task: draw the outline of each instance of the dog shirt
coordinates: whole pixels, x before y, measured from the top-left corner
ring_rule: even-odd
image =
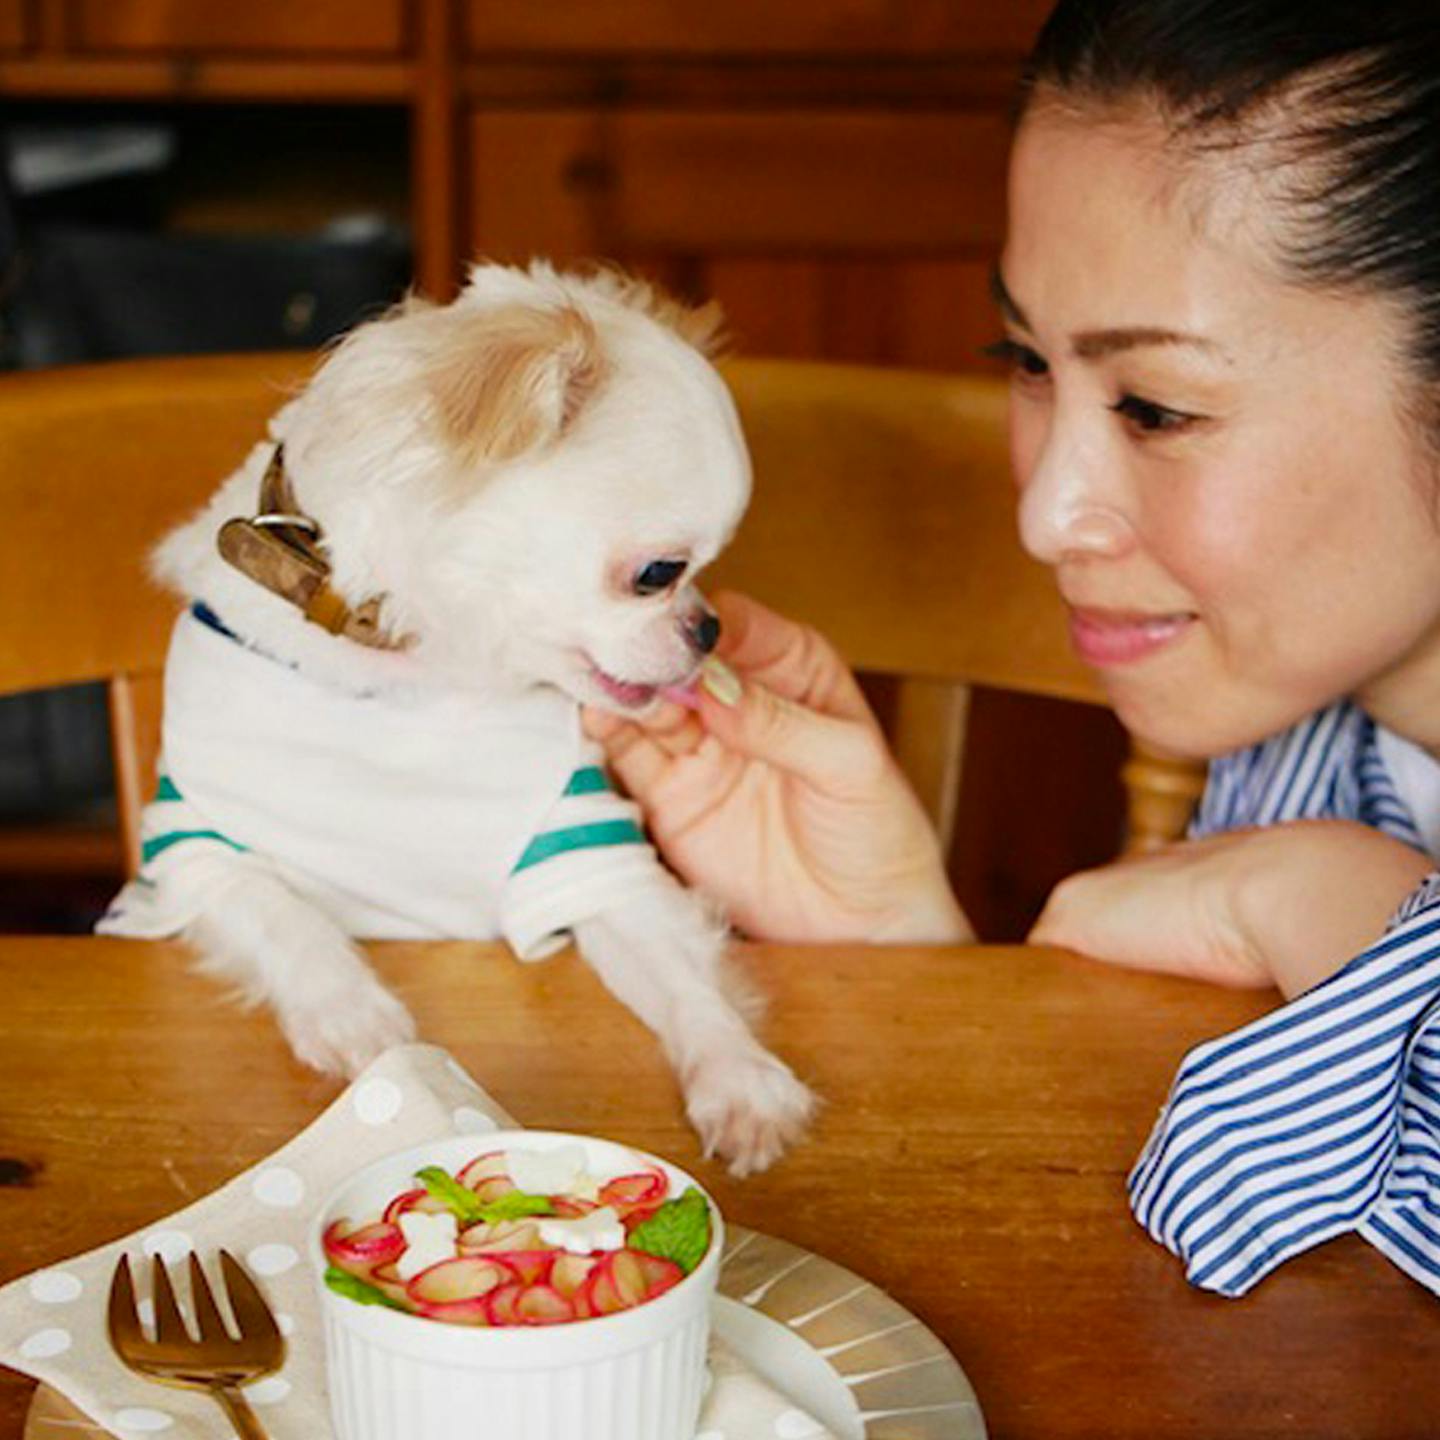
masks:
[[[522,959],[538,959],[561,946],[572,926],[655,884],[658,864],[631,803],[616,794],[602,766],[600,748],[582,737],[575,702],[552,689],[499,699],[418,690],[359,694],[325,683],[248,647],[201,605],[177,620],[167,660],[160,783],[142,818],[142,867],[96,926],[100,933],[145,938],[175,936],[207,908],[208,898],[233,881],[237,865],[276,874],[356,937],[411,939],[503,937]]]

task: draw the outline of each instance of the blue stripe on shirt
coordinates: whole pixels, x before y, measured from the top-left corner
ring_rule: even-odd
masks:
[[[1386,935],[1323,984],[1235,1034],[1198,1046],[1184,1060],[1159,1121],[1129,1178],[1132,1209],[1151,1235],[1183,1258],[1191,1282],[1227,1295],[1241,1295],[1284,1260],[1337,1234],[1356,1230],[1414,1278],[1440,1294],[1440,875],[1434,875],[1400,906]],[[1319,818],[1356,820],[1418,847],[1419,831],[1379,752],[1376,725],[1354,705],[1341,703],[1261,745],[1215,761],[1191,834],[1198,836],[1246,826]]]

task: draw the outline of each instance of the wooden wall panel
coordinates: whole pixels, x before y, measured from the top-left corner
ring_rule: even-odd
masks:
[[[239,3],[217,3],[213,0],[72,0],[72,33],[76,47],[130,52],[180,50],[271,53],[305,51],[356,54],[398,53],[406,42],[405,0],[243,0]]]
[[[26,44],[28,39],[27,26],[26,0],[0,0],[0,49],[9,50],[19,49]]]
[[[740,354],[853,360],[939,370],[991,369],[980,351],[1001,333],[989,290],[990,260],[966,259],[867,261],[778,260],[720,255],[701,261],[697,292],[722,300],[735,347]]]
[[[659,52],[686,54],[885,56],[931,59],[940,54],[1022,54],[1051,5],[1051,0],[835,0],[615,0],[546,0],[540,4],[515,0],[465,0],[465,34],[472,53],[496,51],[582,53]]]
[[[1009,127],[1002,116],[984,113],[895,114],[870,112],[704,113],[645,111],[487,112],[471,118],[471,230],[478,249],[501,259],[537,252],[560,256],[730,252],[795,255],[988,252],[998,243]]]

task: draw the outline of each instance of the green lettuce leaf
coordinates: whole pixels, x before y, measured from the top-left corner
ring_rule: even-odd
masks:
[[[427,1166],[414,1173],[430,1195],[441,1202],[456,1216],[462,1227],[479,1222],[484,1218],[482,1204],[474,1192],[461,1184],[442,1168],[437,1166]]]
[[[481,1205],[482,1217],[489,1224],[532,1216],[552,1214],[554,1207],[549,1197],[517,1191],[511,1191]]]
[[[628,1247],[676,1262],[688,1275],[698,1266],[709,1246],[711,1233],[709,1206],[703,1194],[692,1185],[679,1199],[666,1202],[650,1217],[632,1231],[627,1241]]]
[[[361,1304],[370,1305],[379,1305],[403,1311],[407,1308],[390,1297],[377,1287],[334,1265],[329,1265],[323,1277],[325,1285],[336,1293]]]
[[[456,1216],[462,1228],[480,1222],[491,1224],[536,1215],[553,1214],[553,1205],[549,1197],[517,1191],[508,1192],[489,1202],[482,1202],[475,1193],[455,1179],[441,1167],[431,1166],[417,1171],[416,1175],[431,1196],[440,1201]]]

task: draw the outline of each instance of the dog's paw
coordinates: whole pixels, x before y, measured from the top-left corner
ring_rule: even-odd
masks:
[[[351,1078],[387,1048],[415,1039],[415,1023],[406,1008],[380,984],[367,976],[362,984],[329,1004],[314,1004],[282,1010],[279,1017],[283,1031],[298,1060],[323,1074]]]
[[[754,1054],[712,1053],[691,1067],[684,1078],[687,1114],[701,1138],[706,1154],[721,1157],[733,1175],[741,1177],[766,1169],[805,1132],[819,1104],[815,1096],[784,1063],[761,1049]]]

